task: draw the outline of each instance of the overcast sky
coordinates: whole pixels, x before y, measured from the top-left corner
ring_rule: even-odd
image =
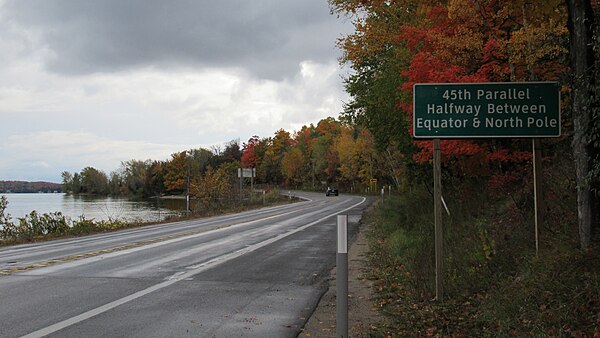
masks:
[[[11,0],[0,0],[0,180],[42,180],[60,182],[60,173],[65,170],[73,172],[91,166],[109,173],[119,168],[121,161],[136,159],[166,160],[176,151],[223,144],[234,139],[244,142],[253,135],[269,138],[279,127],[291,132],[328,116],[337,117],[347,96],[344,92],[336,39],[352,30],[350,21],[330,14],[327,0]]]

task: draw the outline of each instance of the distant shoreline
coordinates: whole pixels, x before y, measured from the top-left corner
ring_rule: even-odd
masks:
[[[38,181],[34,182],[24,181],[0,181],[0,194],[5,193],[58,193],[63,192],[62,184],[50,182]]]

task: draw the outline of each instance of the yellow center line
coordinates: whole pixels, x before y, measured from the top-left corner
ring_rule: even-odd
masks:
[[[239,223],[230,223],[198,230],[179,232],[174,234],[151,239],[142,241],[135,242],[114,247],[90,252],[83,253],[51,259],[26,265],[12,267],[0,269],[0,277],[4,276],[8,276],[13,274],[61,264],[80,260],[101,255],[125,250],[174,239],[198,234],[210,231],[222,229]],[[276,212],[275,215],[261,215],[240,223],[247,223],[256,221],[262,219],[279,216]],[[307,208],[307,207],[292,212],[297,212]]]
[[[0,276],[6,276],[21,272],[29,271],[37,269],[80,260],[101,255],[120,251],[143,246],[146,245],[166,241],[172,239],[194,235],[205,232],[223,228],[233,225],[231,224],[228,224],[206,229],[191,231],[181,232],[170,235],[142,241],[135,242],[114,247],[95,251],[66,256],[43,261],[26,265],[0,269]]]

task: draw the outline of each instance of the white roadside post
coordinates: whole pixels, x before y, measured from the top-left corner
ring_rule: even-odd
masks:
[[[336,267],[336,338],[348,338],[348,258],[347,215],[337,215],[337,244]]]

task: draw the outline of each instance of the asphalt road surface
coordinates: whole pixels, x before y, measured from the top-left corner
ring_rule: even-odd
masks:
[[[347,214],[350,235],[355,232],[363,209],[367,206],[364,198],[355,196],[326,197],[322,194],[296,193],[308,200],[288,205],[267,208],[231,215],[158,225],[84,237],[27,245],[0,247],[0,337],[296,337],[327,287],[325,280],[335,263],[336,247],[336,214]]]

